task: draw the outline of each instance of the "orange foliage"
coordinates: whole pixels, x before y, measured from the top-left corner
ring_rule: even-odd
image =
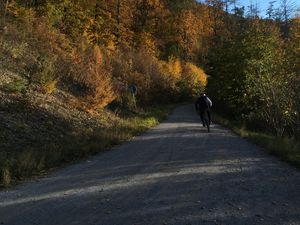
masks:
[[[104,107],[113,101],[116,97],[114,91],[111,78],[111,73],[110,68],[107,64],[106,60],[101,50],[97,45],[92,48],[83,49],[83,51],[76,54],[74,61],[73,80],[80,86],[83,91],[83,96],[81,99],[81,103],[84,108],[90,110],[95,110],[100,109]]]
[[[25,24],[24,29],[19,32],[16,38],[20,37],[20,43],[26,36],[28,44],[35,52],[30,58],[33,69],[43,62],[42,66],[47,68],[38,68],[39,77],[41,71],[49,77],[49,84],[55,84],[52,82],[64,82],[77,98],[80,106],[92,110],[102,108],[114,100],[121,102],[126,101],[129,86],[134,83],[138,87],[137,102],[143,104],[151,102],[177,100],[183,90],[190,98],[200,87],[204,87],[206,82],[202,70],[186,61],[199,62],[199,52],[208,47],[203,40],[209,39],[210,36],[204,25],[209,13],[200,5],[193,5],[202,10],[202,13],[197,13],[196,8],[187,8],[174,12],[167,1],[159,0],[132,0],[104,1],[88,0],[76,2],[72,1],[46,1],[47,6],[36,7],[23,7],[13,1],[9,9],[10,17],[18,20],[18,24]],[[50,59],[54,62],[51,68],[46,67]],[[38,17],[43,13],[47,13],[46,17]]]
[[[170,59],[168,62],[168,69],[170,74],[172,74],[172,75],[176,80],[180,79],[180,78],[182,71],[182,62],[178,59]]]
[[[200,32],[202,29],[203,25],[201,20],[190,10],[184,10],[178,15],[177,22],[178,42],[181,48],[183,53],[183,57],[187,60],[195,59],[197,51],[198,51],[199,47],[199,42]]]
[[[136,44],[138,49],[143,52],[147,53],[149,55],[154,56],[154,57],[158,55],[158,51],[156,43],[154,39],[151,34],[150,34],[146,32],[142,32],[138,34],[137,35],[137,39]]]
[[[153,66],[153,57],[149,56],[146,52],[138,51],[140,52],[131,51],[127,49],[129,51],[115,51],[111,58],[112,72],[114,78],[114,82],[117,92],[117,101],[122,102],[126,101],[127,96],[129,92],[128,87],[134,83],[138,89],[138,93],[137,97],[139,101],[144,102],[149,101],[149,91],[151,87],[151,80],[152,72],[154,71]]]

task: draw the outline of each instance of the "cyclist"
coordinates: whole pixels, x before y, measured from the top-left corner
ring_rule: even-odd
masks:
[[[210,109],[212,106],[212,101],[207,97],[205,93],[202,93],[200,97],[197,100],[195,104],[196,110],[199,112],[203,126],[205,126],[204,119],[204,114],[207,113],[209,122],[210,125],[211,123],[211,118]]]

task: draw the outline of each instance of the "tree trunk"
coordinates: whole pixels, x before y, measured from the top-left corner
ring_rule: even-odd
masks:
[[[121,0],[117,0],[116,7],[116,17],[117,25],[116,40],[116,45],[118,46],[120,42],[120,22],[121,16],[120,14]]]
[[[3,26],[5,27],[6,21],[6,16],[8,8],[9,2],[9,0],[6,0],[4,12]]]

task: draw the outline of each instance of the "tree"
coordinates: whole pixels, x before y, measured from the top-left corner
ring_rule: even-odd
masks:
[[[237,8],[236,7],[237,0],[224,0],[223,2],[225,9],[226,14],[230,13],[229,12],[229,9],[231,5],[233,5],[233,9]]]
[[[208,7],[210,18],[212,22],[213,20],[212,27],[215,38],[218,37],[219,31],[222,29],[223,25],[223,20],[224,14],[223,10],[224,4],[221,0],[206,0],[205,2]]]
[[[198,4],[196,0],[165,0],[166,5],[167,5],[170,10],[176,14],[183,10],[190,10],[196,7],[197,3]]]
[[[283,43],[281,39],[280,30],[276,27],[261,23],[257,25],[255,30],[252,29],[248,34],[245,41],[245,47],[249,53],[246,62],[245,70],[248,104],[252,106],[257,118],[266,122],[266,125],[270,128],[270,132],[275,131],[276,135],[282,136],[286,130],[293,122],[292,117],[293,117],[292,106],[293,105],[291,93],[289,90],[289,85],[290,75],[285,68],[286,60],[283,48]],[[256,33],[256,39],[252,39],[253,35],[252,31]]]
[[[287,57],[287,63],[286,67],[288,71],[292,74],[292,77],[289,82],[291,87],[290,92],[294,93],[292,97],[293,101],[294,122],[294,126],[290,129],[292,129],[292,134],[295,134],[295,137],[298,138],[300,137],[300,71],[300,17],[296,17],[291,20],[290,25],[290,30],[289,37],[288,41],[285,42],[285,46]]]
[[[59,1],[53,0],[47,2],[46,6],[41,10],[43,14],[47,15],[48,19],[51,23],[54,26],[74,41],[78,41],[82,37],[84,28],[88,18],[86,9],[83,8],[81,4],[77,4],[72,0],[65,0]]]
[[[141,48],[148,49],[149,54],[151,51],[154,55],[158,55],[158,50],[160,44],[161,44],[158,40],[163,37],[165,33],[164,29],[166,24],[168,15],[168,11],[165,7],[164,3],[159,0],[149,1],[151,0],[140,0],[136,2],[136,3],[133,15],[133,20],[132,29],[135,34],[135,39],[137,40],[135,43],[136,48]],[[162,48],[165,46],[160,46]]]
[[[282,20],[283,18],[283,23],[282,30],[285,38],[288,38],[289,34],[290,27],[289,26],[289,21],[292,11],[293,13],[292,7],[288,0],[281,0],[281,7],[280,11]]]
[[[85,23],[84,27],[84,31],[83,35],[87,38],[89,42],[98,45],[102,45],[107,47],[111,49],[114,49],[115,44],[113,43],[116,41],[116,37],[113,33],[116,27],[116,25],[115,21],[112,17],[112,16],[111,12],[107,9],[107,5],[102,2],[96,1],[93,5],[93,6],[90,10],[88,21]]]
[[[260,12],[257,4],[258,3],[254,4],[251,3],[248,7],[248,11],[247,15],[248,13],[248,18],[252,19],[256,19],[259,18],[259,14]]]
[[[97,110],[101,109],[110,103],[116,98],[111,77],[111,68],[106,59],[104,58],[106,57],[100,47],[96,45],[93,47],[86,45],[86,43],[82,43],[82,48],[79,48],[72,58],[73,64],[71,76],[73,81],[78,87],[81,92],[79,98],[83,107],[88,110]]]
[[[202,27],[203,26],[202,22],[199,17],[198,17],[190,10],[183,10],[178,16],[176,22],[177,32],[177,38],[179,46],[182,52],[182,56],[184,60],[191,61],[195,60],[196,58],[196,54],[198,53],[199,49],[199,43]]]
[[[269,20],[274,19],[275,19],[275,14],[274,3],[276,3],[276,1],[273,1],[269,2],[269,7],[268,5],[267,13],[266,13],[268,17]]]
[[[4,10],[3,15],[4,13],[3,18],[4,16],[3,21],[3,26],[5,26],[6,22],[7,11],[8,9],[9,4],[9,0],[7,0],[1,4],[3,6]]]

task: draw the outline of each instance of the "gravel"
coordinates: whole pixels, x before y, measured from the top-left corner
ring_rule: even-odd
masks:
[[[15,225],[54,225],[164,225],[211,225],[252,225],[256,224],[275,225],[300,225],[300,172],[296,169],[265,153],[260,149],[215,123],[210,134],[201,125],[198,117],[194,111],[192,105],[187,105],[176,109],[169,119],[141,136],[134,139],[105,153],[93,157],[83,162],[58,171],[47,177],[22,184],[10,190],[0,192],[0,224]]]

